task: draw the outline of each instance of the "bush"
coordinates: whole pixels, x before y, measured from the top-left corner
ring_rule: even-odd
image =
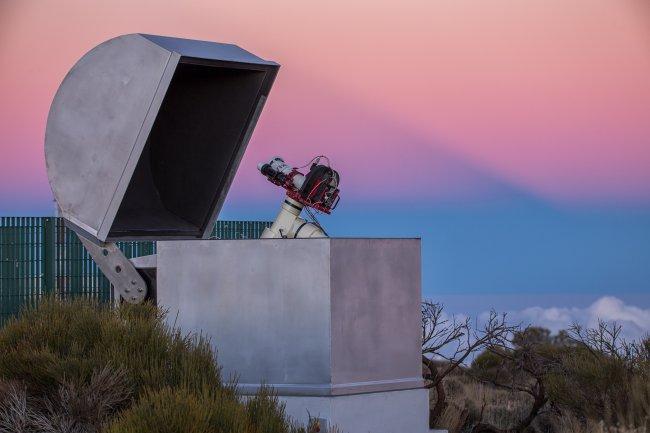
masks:
[[[86,300],[59,301],[51,299],[42,302],[37,308],[26,311],[0,328],[0,432],[50,432],[87,433],[103,431],[114,432],[197,432],[298,433],[305,430],[290,425],[283,408],[271,391],[265,389],[245,402],[236,394],[234,386],[222,384],[220,371],[208,340],[202,336],[183,335],[165,323],[164,314],[153,305],[124,305],[117,309]]]
[[[263,387],[256,395],[246,400],[246,407],[250,422],[254,432],[277,433],[284,433],[288,432],[299,433],[305,433],[305,429],[299,427],[295,425],[287,425],[284,405],[278,401],[277,397],[269,387]],[[309,429],[309,433],[316,431],[310,424]]]
[[[125,381],[124,372],[107,367],[92,375],[89,382],[81,384],[70,382],[60,384],[55,395],[44,395],[37,398],[28,395],[25,386],[19,382],[4,382],[4,386],[0,386],[0,433],[30,432],[64,432],[77,433],[99,431],[110,418],[130,401],[130,390]]]
[[[445,386],[451,407],[443,415],[439,426],[451,429],[449,433],[463,433],[478,431],[490,431],[562,433],[650,433],[650,338],[637,342],[627,342],[619,338],[620,328],[617,324],[600,323],[598,328],[583,330],[579,327],[552,337],[547,330],[535,328],[516,334],[511,348],[491,347],[474,359],[470,369],[460,368],[460,373],[446,378]],[[543,405],[536,412],[534,405],[538,395]],[[531,413],[535,417],[529,425],[522,425],[521,420],[528,420]]]
[[[650,418],[650,366],[646,363],[640,363],[632,368],[625,359],[596,352],[583,347],[576,347],[565,350],[555,371],[548,377],[548,390],[552,400],[557,407],[581,419],[601,420],[608,424],[636,426],[645,425]]]
[[[179,330],[171,328],[164,323],[164,314],[152,305],[125,305],[116,309],[85,300],[76,300],[65,302],[46,300],[38,308],[26,311],[17,319],[9,321],[0,331],[0,378],[6,380],[22,380],[29,392],[35,394],[52,393],[60,383],[67,381],[87,382],[93,374],[108,365],[124,370],[136,397],[146,388],[159,389],[165,387],[187,386],[191,389],[201,389],[205,386],[217,388],[221,387],[220,372],[207,339],[200,336],[183,336]]]
[[[242,403],[231,388],[223,388],[218,390],[206,389],[199,392],[189,390],[185,388],[165,388],[160,390],[146,393],[133,407],[122,413],[108,429],[107,433],[137,433],[141,432],[164,433],[182,432],[203,433],[304,433],[304,429],[292,425],[286,421],[283,407],[269,390],[263,390],[256,396]]]
[[[135,405],[120,415],[116,421],[107,429],[107,433],[137,433],[141,432],[164,433],[184,432],[193,433],[244,433],[250,431],[245,408],[232,394],[222,390],[197,392],[182,388],[164,388],[145,393]]]

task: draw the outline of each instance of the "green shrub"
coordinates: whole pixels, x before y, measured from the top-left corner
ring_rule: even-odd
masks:
[[[48,299],[34,309],[26,311],[0,328],[0,432],[45,432],[94,433],[102,431],[115,432],[170,432],[301,433],[305,430],[291,425],[284,413],[284,408],[270,390],[264,389],[257,395],[244,401],[236,394],[234,385],[222,385],[220,371],[209,343],[204,336],[185,336],[165,323],[164,314],[152,305],[124,305],[117,309],[86,300],[59,301]]]
[[[607,424],[615,424],[635,426],[645,425],[650,418],[650,368],[646,363],[631,368],[626,360],[592,351],[584,347],[576,347],[565,350],[555,370],[549,375],[547,387],[550,397],[556,406],[581,419],[603,420]]]
[[[250,398],[246,402],[246,409],[252,427],[254,432],[275,433],[285,433],[303,431],[295,427],[287,424],[284,405],[279,402],[276,396],[270,388],[266,387],[262,387],[258,394]]]
[[[84,382],[89,380],[93,373],[109,365],[125,371],[136,398],[145,388],[159,389],[166,387],[184,386],[193,389],[201,389],[205,386],[221,388],[220,372],[207,339],[200,336],[184,336],[177,330],[165,324],[163,313],[151,305],[125,305],[116,310],[87,300],[75,300],[67,302],[48,300],[35,309],[26,311],[17,319],[9,321],[0,331],[0,379],[22,381],[33,395],[53,393],[58,385],[66,381]]]
[[[132,407],[120,415],[107,429],[107,433],[134,433],[138,432],[169,433],[183,432],[202,433],[305,433],[304,429],[288,423],[284,414],[284,408],[270,390],[264,389],[257,395],[243,403],[232,390],[226,387],[218,390],[205,389],[199,392],[181,388],[167,388],[147,393]]]
[[[245,433],[251,431],[245,407],[230,393],[224,390],[195,392],[184,388],[163,388],[156,391],[146,392],[135,405],[123,413],[107,429],[107,433],[138,433],[142,432],[161,433],[174,433],[178,432],[199,433]]]

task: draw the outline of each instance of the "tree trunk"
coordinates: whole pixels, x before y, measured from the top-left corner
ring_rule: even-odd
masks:
[[[430,409],[429,414],[429,426],[431,429],[435,428],[435,424],[446,409],[448,405],[446,398],[446,393],[443,384],[440,379],[435,385],[436,393],[437,395],[436,402],[433,408]]]
[[[447,407],[446,395],[442,381],[442,377],[439,376],[439,373],[435,364],[432,360],[423,355],[422,357],[422,361],[429,371],[429,374],[424,374],[424,379],[431,382],[427,384],[427,388],[436,388],[436,402],[433,408],[430,407],[429,412],[429,426],[431,429],[435,428],[436,423]]]
[[[534,401],[528,415],[513,428],[505,429],[501,429],[486,423],[479,423],[472,429],[472,433],[523,433],[531,424],[537,416],[548,400],[545,394],[545,389],[543,384],[540,379],[537,379],[537,389],[534,396]]]
[[[510,433],[510,430],[505,430],[497,428],[489,424],[485,423],[480,423],[476,425],[475,425],[473,429],[472,428],[472,433]]]
[[[535,393],[533,405],[527,417],[519,423],[518,428],[517,433],[523,432],[534,420],[537,416],[539,412],[544,406],[547,403],[548,399],[545,394],[545,388],[541,380],[538,378],[537,387],[537,392]]]

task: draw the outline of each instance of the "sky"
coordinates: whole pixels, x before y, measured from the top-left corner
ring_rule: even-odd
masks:
[[[341,204],[332,215],[320,218],[332,236],[422,236],[423,295],[444,302],[451,313],[479,315],[489,308],[510,312],[511,316],[559,330],[573,320],[587,322],[600,315],[627,323],[637,336],[650,331],[650,125],[650,6],[646,0],[494,0],[314,1],[115,0],[0,0],[0,215],[47,215],[54,209],[44,167],[43,146],[44,127],[52,97],[67,71],[84,53],[102,41],[121,34],[139,32],[234,43],[282,67],[220,217],[224,219],[273,219],[283,195],[256,172],[256,164],[278,154],[299,166],[318,154],[327,154],[341,175]]]

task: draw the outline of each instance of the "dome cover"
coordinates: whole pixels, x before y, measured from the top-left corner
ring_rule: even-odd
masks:
[[[234,45],[139,34],[131,34],[108,40],[85,54],[68,73],[58,90],[51,107],[46,127],[45,152],[49,181],[62,215],[70,224],[98,241],[182,239],[202,238],[209,235],[277,73],[279,65],[262,59]]]

